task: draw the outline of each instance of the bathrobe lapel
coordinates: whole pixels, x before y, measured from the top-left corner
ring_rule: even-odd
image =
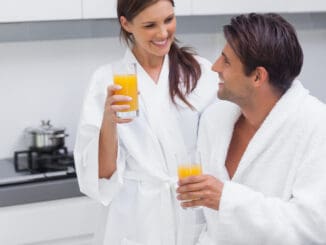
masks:
[[[292,117],[295,112],[300,108],[300,103],[308,93],[308,91],[302,87],[301,82],[295,81],[291,87],[281,98],[276,104],[263,123],[257,131],[249,143],[241,159],[238,167],[232,179],[235,181],[241,181],[241,178],[245,172],[257,158],[271,147],[276,139],[277,132],[287,125],[286,124],[289,117]],[[225,162],[229,146],[232,136],[235,124],[241,114],[240,108],[236,105],[228,102],[220,102],[228,104],[225,108],[225,117],[222,121],[220,126],[221,130],[217,129],[218,131],[214,145],[216,145],[215,151],[210,158],[208,167],[209,172],[217,176],[223,180],[230,180],[229,176],[225,166]],[[278,142],[278,146],[283,143]]]
[[[241,179],[241,177],[248,167],[263,153],[268,150],[269,147],[273,147],[273,141],[277,140],[276,136],[278,132],[287,124],[289,117],[293,117],[295,113],[300,107],[300,103],[308,93],[308,91],[302,87],[302,86],[299,82],[295,81],[291,87],[281,98],[276,104],[252,139],[249,143],[245,152],[241,160],[238,168],[233,177],[233,180]],[[277,146],[282,145],[282,142],[278,142]]]
[[[143,154],[142,158],[144,158],[144,169],[151,172],[149,176],[156,176],[163,180],[168,180],[172,176],[176,176],[176,169],[175,152],[180,151],[185,151],[185,145],[179,128],[180,126],[176,118],[176,111],[171,103],[169,96],[169,84],[168,80],[169,68],[169,63],[168,56],[165,57],[157,85],[140,65],[130,51],[128,51],[125,56],[125,61],[132,61],[137,63],[138,89],[140,93],[139,100],[140,116],[129,125],[120,125],[120,136],[128,138],[126,141],[130,140],[130,135],[128,131],[128,127],[146,127],[146,135],[137,137],[143,137],[147,147],[146,151],[140,152],[142,150],[138,147],[129,147],[131,155],[136,154]],[[148,164],[149,160],[152,163]]]
[[[185,151],[185,145],[180,130],[180,126],[177,120],[175,107],[170,100],[169,89],[169,63],[168,56],[166,56],[161,70],[159,79],[157,85],[140,66],[140,72],[144,73],[144,77],[147,77],[146,81],[140,82],[141,93],[143,93],[142,99],[146,116],[150,126],[160,145],[164,159],[164,169],[169,176],[176,176],[176,161],[175,154],[179,151]]]
[[[214,152],[211,156],[205,153],[205,149],[201,150],[208,159],[203,159],[204,161],[209,163],[208,167],[207,172],[211,173],[218,177],[222,180],[229,180],[229,176],[227,171],[225,167],[225,161],[227,154],[229,145],[232,137],[234,125],[238,119],[241,114],[240,108],[236,105],[232,103],[228,102],[218,102],[221,103],[226,103],[225,111],[223,120],[219,120],[220,125],[217,129],[217,132],[211,132],[216,134],[215,142],[211,143],[216,146]],[[219,128],[224,129],[219,131]],[[205,173],[207,171],[204,169]]]

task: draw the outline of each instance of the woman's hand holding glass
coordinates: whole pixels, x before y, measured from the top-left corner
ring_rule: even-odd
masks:
[[[110,119],[114,123],[126,123],[130,122],[134,118],[138,116],[138,97],[137,74],[136,63],[126,63],[122,61],[118,61],[111,64],[112,72],[113,85],[108,86],[107,91],[107,96],[105,112]]]
[[[117,116],[117,112],[119,112],[127,110],[130,108],[130,105],[124,104],[118,104],[121,102],[128,102],[132,99],[131,98],[127,96],[121,95],[116,94],[117,91],[121,90],[121,86],[114,84],[107,86],[107,96],[105,105],[105,109],[104,116],[106,116],[113,123],[127,123],[132,121],[134,119],[130,118],[122,118]]]

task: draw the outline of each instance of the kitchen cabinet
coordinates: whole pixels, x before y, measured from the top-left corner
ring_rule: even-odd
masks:
[[[110,0],[82,0],[83,10],[83,14],[82,14],[84,19],[110,18],[115,18],[117,17],[116,10],[116,1]],[[175,9],[176,15],[191,15],[192,3],[190,0],[178,0],[176,1],[175,2]]]
[[[0,0],[0,22],[12,22],[33,21],[56,20],[82,19],[81,3],[81,0],[22,0]]]
[[[22,244],[37,245],[91,245],[95,229],[97,229],[97,222],[101,208],[99,204],[92,200],[86,197],[74,198],[31,204],[13,206],[0,208],[0,244],[13,245],[24,245]]]
[[[88,19],[107,18],[115,18],[117,17],[116,10],[116,0],[82,0],[83,10],[83,14],[82,14],[84,19]]]
[[[200,1],[196,0],[192,0],[192,15],[206,15],[229,14],[235,14],[253,12],[283,12],[286,5],[285,1],[277,0],[272,1],[250,0],[245,1],[241,0],[233,0],[229,1],[215,0],[202,0]]]
[[[288,11],[291,12],[321,12],[326,11],[326,1],[324,0],[312,0],[308,1],[304,0],[288,0],[286,3],[288,7]]]
[[[192,4],[193,4],[191,0],[176,0],[174,1],[175,5],[175,14],[178,16],[191,15],[192,11]],[[197,1],[199,0],[194,0]]]
[[[28,0],[0,0],[0,23],[9,22],[39,21],[60,20],[85,19],[112,18],[116,18],[116,0]],[[230,14],[234,14],[250,12],[287,12],[291,13],[300,12],[317,12],[326,11],[326,0],[312,0],[308,2],[305,0],[289,0],[285,2],[281,0],[277,0],[271,1],[267,0],[263,1],[259,0],[246,0],[248,1],[238,0],[225,1],[219,0],[175,0],[175,11],[177,16],[190,15],[207,15]]]
[[[287,0],[289,1],[277,0],[271,1],[267,0],[263,1],[259,0],[249,0],[245,1],[241,0],[233,0],[229,1],[217,0],[175,0],[175,11],[177,16],[190,15],[207,15],[230,14],[235,14],[253,12],[278,12],[282,13],[293,12],[307,12],[326,11],[326,0],[312,0],[308,2],[305,0]],[[116,18],[116,1],[109,0],[83,0],[83,18]]]

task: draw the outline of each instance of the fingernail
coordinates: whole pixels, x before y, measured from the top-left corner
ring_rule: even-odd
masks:
[[[122,86],[118,85],[115,85],[116,89],[122,89]]]
[[[133,98],[128,96],[127,100],[129,101],[133,100],[131,99]]]

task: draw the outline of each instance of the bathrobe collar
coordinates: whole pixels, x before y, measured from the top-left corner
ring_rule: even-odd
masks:
[[[233,180],[239,180],[248,167],[251,165],[260,154],[267,150],[272,143],[279,129],[286,124],[287,119],[293,115],[296,111],[300,109],[300,104],[309,93],[302,85],[299,81],[296,80],[284,95],[278,101],[268,115],[249,143],[241,159],[237,169],[232,179]],[[240,108],[234,104],[228,108],[228,110],[225,114],[226,118],[223,119],[223,127],[221,128],[228,129],[223,132],[219,132],[217,136],[219,138],[218,142],[224,142],[222,143],[216,143],[218,149],[212,156],[210,170],[214,173],[219,173],[220,177],[225,180],[229,180],[230,179],[225,166],[225,162],[229,145],[233,134],[234,126],[241,114]],[[220,164],[216,170],[216,163]],[[215,162],[215,167],[213,166]]]
[[[165,56],[158,82],[156,84],[142,67],[129,49],[128,49],[125,55],[124,60],[127,62],[135,62],[137,65],[138,89],[140,93],[139,100],[140,116],[135,120],[142,120],[138,123],[145,123],[152,141],[152,151],[146,151],[146,153],[150,152],[152,153],[144,157],[144,161],[154,161],[150,164],[144,164],[148,170],[148,166],[153,166],[149,175],[158,177],[163,180],[172,179],[168,176],[176,176],[176,152],[185,151],[185,144],[181,134],[179,122],[177,120],[175,106],[171,105],[172,102],[169,95],[169,60],[168,55]],[[125,142],[128,142],[127,128],[133,126],[133,123],[126,125],[119,125],[120,133],[121,137],[126,137]],[[129,147],[131,150],[130,154],[142,154],[137,147]],[[157,161],[158,157],[162,160]],[[162,176],[165,171],[166,175]],[[124,133],[124,128],[127,131]]]

